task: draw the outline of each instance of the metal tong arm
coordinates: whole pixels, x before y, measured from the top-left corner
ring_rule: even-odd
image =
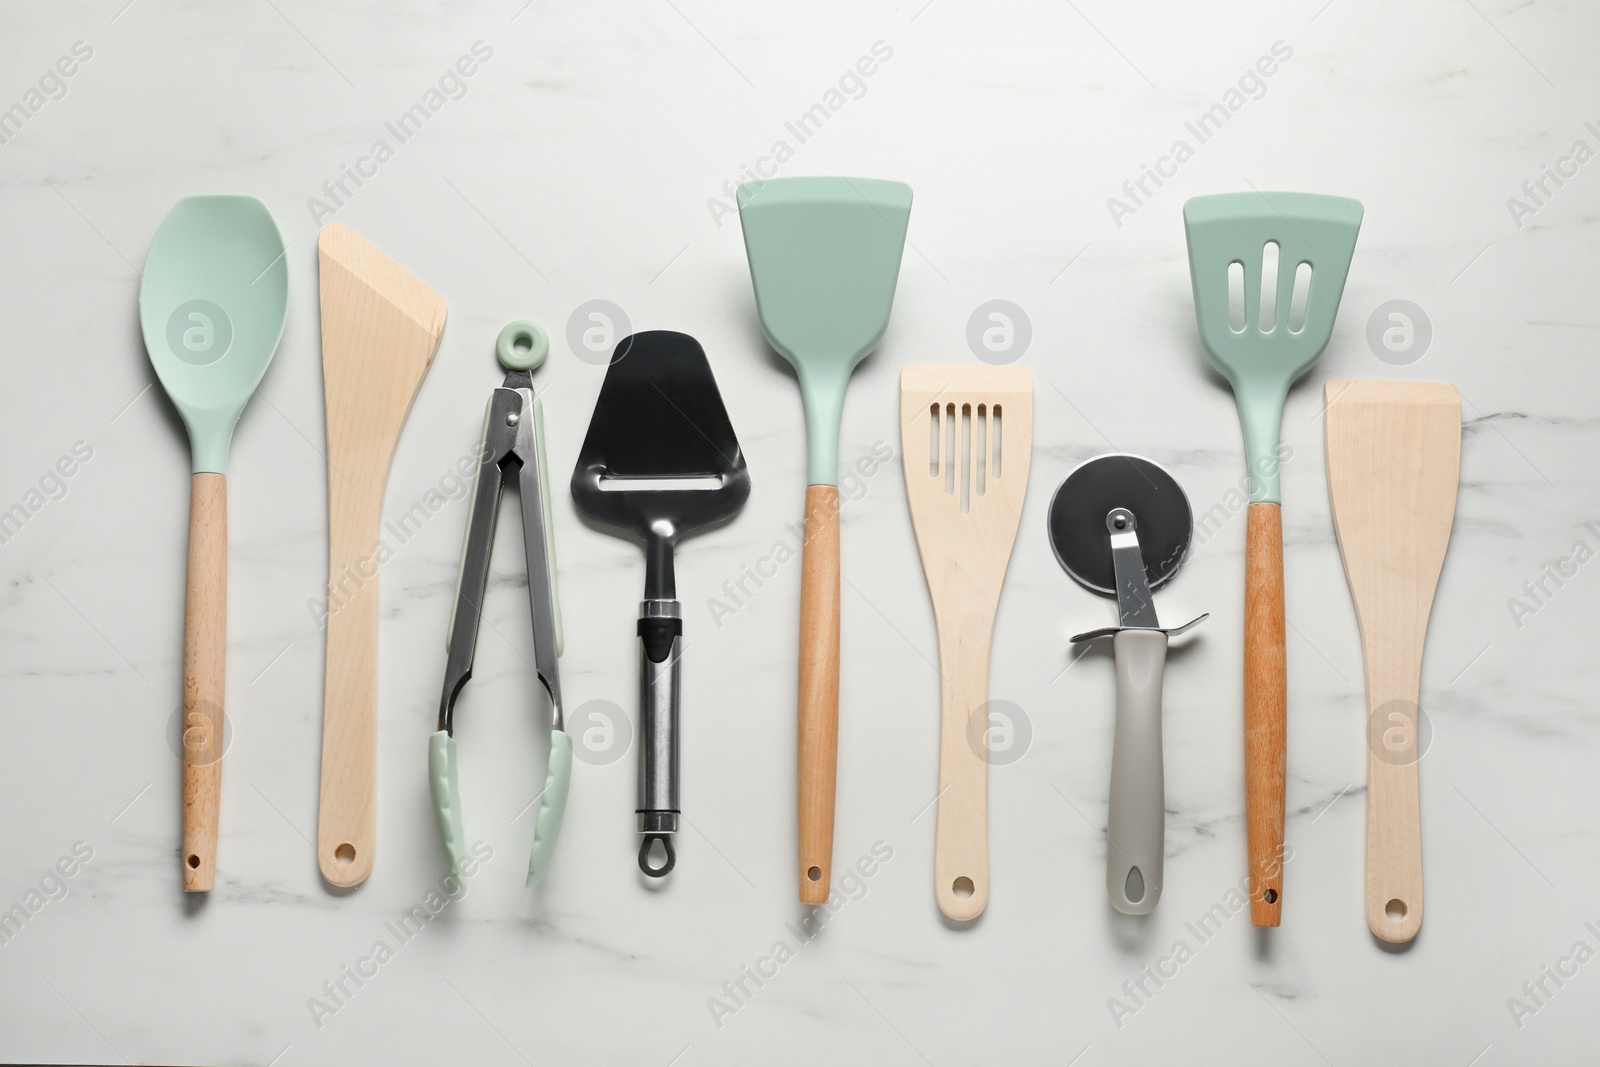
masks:
[[[518,474],[535,648],[535,669],[552,703],[552,729],[549,765],[536,826],[527,884],[537,884],[551,860],[564,813],[570,781],[571,746],[565,731],[557,665],[562,640],[554,582],[555,569],[549,510],[548,482],[542,437],[542,406],[534,395],[528,371],[511,371],[503,387],[495,389],[488,403],[447,646],[447,661],[437,730],[430,742],[430,783],[438,824],[453,874],[459,879],[464,851],[453,728],[453,706],[472,672],[501,494],[514,469]]]
[[[513,457],[524,400],[516,389],[496,388],[488,401],[471,499],[471,506],[458,574],[457,589],[447,636],[447,660],[437,729],[453,734],[453,706],[462,688],[471,677],[502,491],[508,473],[504,465]]]
[[[519,462],[519,489],[537,674],[551,701],[552,716],[547,777],[542,793],[526,883],[529,889],[538,884],[550,864],[560,832],[569,792],[572,754],[571,740],[564,728],[564,712],[557,665],[563,639],[556,587],[548,467],[544,444],[542,402],[533,393],[530,372],[513,370],[507,375],[506,387],[514,386],[522,399],[521,417],[517,421],[513,451]]]

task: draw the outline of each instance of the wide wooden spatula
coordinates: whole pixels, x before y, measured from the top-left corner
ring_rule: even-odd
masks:
[[[448,310],[442,298],[352,230],[335,222],[322,230],[318,241],[323,359],[328,444],[330,524],[329,549],[330,574],[318,844],[319,868],[327,882],[344,887],[358,885],[370,874],[374,860],[378,605],[377,576],[379,531],[386,480],[402,425],[439,344]]]
[[[1453,385],[1437,383],[1332,380],[1326,384],[1326,455],[1333,520],[1360,628],[1366,676],[1369,765],[1367,801],[1366,915],[1371,932],[1386,943],[1408,942],[1419,932],[1423,914],[1421,830],[1417,763],[1421,664],[1428,620],[1451,531],[1458,487],[1461,434],[1460,397]]]

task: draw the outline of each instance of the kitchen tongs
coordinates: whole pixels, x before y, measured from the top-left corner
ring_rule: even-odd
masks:
[[[452,873],[460,882],[464,848],[453,725],[453,707],[472,670],[502,489],[515,477],[519,487],[537,676],[551,699],[552,721],[547,778],[540,803],[527,879],[530,888],[538,883],[548,867],[560,832],[568,794],[572,755],[570,737],[565,731],[558,667],[562,641],[557,598],[541,400],[533,392],[531,372],[542,364],[548,352],[548,337],[536,323],[515,321],[500,332],[496,356],[509,373],[489,399],[449,636],[438,729],[430,739],[429,778],[436,816]]]

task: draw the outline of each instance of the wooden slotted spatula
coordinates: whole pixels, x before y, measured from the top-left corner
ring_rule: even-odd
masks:
[[[398,437],[414,397],[438,347],[447,314],[444,300],[349,228],[331,223],[320,232],[319,251],[322,340],[329,464],[329,593],[322,758],[317,852],[320,870],[327,881],[345,887],[361,884],[371,872],[374,859],[379,529],[386,481]]]
[[[987,843],[987,705],[991,641],[998,602],[1021,515],[1031,459],[1032,387],[1030,371],[1018,366],[914,365],[901,369],[902,451],[911,514],[938,625],[941,686],[941,733],[935,864],[937,904],[944,916],[957,921],[975,920],[984,910],[989,894]]]
[[[1417,763],[1421,664],[1429,616],[1452,527],[1458,487],[1461,432],[1459,393],[1452,385],[1441,383],[1333,380],[1326,383],[1326,447],[1329,488],[1334,524],[1360,628],[1366,677],[1369,765],[1367,804],[1366,914],[1372,934],[1389,943],[1408,942],[1419,932],[1423,915],[1421,830]]]

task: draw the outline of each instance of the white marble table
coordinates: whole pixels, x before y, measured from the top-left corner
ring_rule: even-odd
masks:
[[[177,1063],[800,1063],[1589,1064],[1600,988],[1600,938],[1597,659],[1600,530],[1595,301],[1600,121],[1593,10],[1540,3],[1138,5],[713,3],[341,5],[100,0],[9,7],[0,44],[0,143],[0,509],[24,508],[1,547],[0,907],[28,914],[0,945],[0,1060]],[[909,361],[969,361],[968,316],[994,298],[1025,309],[1038,397],[1032,485],[998,623],[991,691],[1026,717],[1028,750],[991,774],[992,902],[972,930],[943,924],[931,889],[937,706],[934,628],[896,460],[869,464],[844,512],[844,649],[836,863],[879,854],[852,898],[812,940],[794,933],[794,682],[799,568],[786,565],[717,626],[709,601],[788,536],[805,481],[799,392],[760,337],[729,190],[745,170],[898,177],[917,191],[892,327],[850,391],[840,454],[849,462],[896,446],[896,368]],[[597,298],[622,307],[633,327],[683,329],[705,343],[747,452],[755,490],[736,523],[683,545],[678,570],[694,644],[685,666],[684,840],[670,881],[648,886],[633,866],[633,758],[579,763],[555,873],[537,893],[521,885],[543,756],[516,522],[503,522],[477,672],[460,706],[468,832],[494,852],[459,899],[402,928],[444,876],[423,776],[465,507],[448,470],[475,442],[501,324],[529,316],[550,326],[556,351],[542,372],[553,466],[565,483],[603,373],[566,343],[569,316]],[[1057,568],[1044,533],[1049,493],[1083,459],[1116,447],[1167,464],[1204,512],[1243,474],[1233,401],[1198,353],[1180,217],[1187,196],[1252,187],[1336,192],[1363,200],[1367,217],[1332,345],[1288,402],[1284,483],[1290,635],[1289,864],[1284,926],[1264,935],[1234,914],[1202,938],[1193,926],[1243,875],[1240,685],[1243,521],[1223,522],[1160,600],[1164,618],[1214,613],[1167,674],[1168,886],[1154,918],[1130,922],[1109,910],[1102,885],[1113,676],[1104,655],[1073,662],[1067,636],[1110,615]],[[139,339],[136,273],[162,215],[180,197],[210,191],[260,196],[290,242],[291,309],[281,349],[236,436],[231,473],[230,719],[217,890],[201,903],[178,888],[178,766],[169,732],[179,698],[188,451]],[[354,227],[447,297],[452,318],[396,455],[385,511],[397,517],[439,488],[443,501],[382,569],[379,859],[359,891],[330,893],[314,863],[323,655],[314,607],[326,578],[325,481],[314,240],[327,217]],[[1354,376],[1454,381],[1466,400],[1461,494],[1423,671],[1433,741],[1421,765],[1428,918],[1408,951],[1385,951],[1362,916],[1364,728],[1359,641],[1328,514],[1319,414],[1322,379]],[[554,508],[567,626],[567,700],[633,706],[641,553],[579,521],[564,491]],[[1391,299],[1424,309],[1432,343],[1397,366],[1368,346],[1368,320]],[[1558,583],[1544,576],[1580,542],[1586,559]],[[1189,126],[1219,102],[1229,114],[1198,135]]]

